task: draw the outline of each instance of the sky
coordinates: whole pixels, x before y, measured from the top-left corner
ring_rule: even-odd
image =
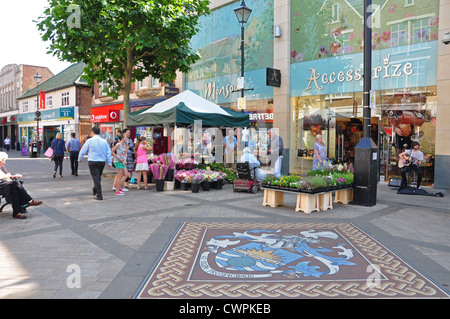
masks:
[[[72,64],[71,63],[62,61],[50,54],[46,54],[49,43],[43,42],[35,22],[34,22],[44,11],[48,4],[48,0],[0,0],[0,29],[2,32],[0,38],[0,69],[9,64],[24,64],[48,67],[56,75]]]

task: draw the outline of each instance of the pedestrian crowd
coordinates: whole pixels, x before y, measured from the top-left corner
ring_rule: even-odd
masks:
[[[137,173],[136,185],[138,190],[142,189],[149,190],[147,176],[149,170],[148,155],[152,148],[144,136],[137,136],[135,143],[130,137],[130,129],[125,129],[117,135],[111,147],[107,141],[100,136],[100,131],[99,127],[93,127],[88,137],[81,143],[74,132],[66,143],[61,132],[57,133],[46,153],[54,163],[52,177],[63,178],[63,167],[64,159],[70,159],[71,176],[78,176],[78,167],[86,155],[90,174],[93,181],[92,193],[97,200],[103,200],[103,192],[101,182],[101,177],[106,164],[110,169],[114,167],[116,171],[112,189],[117,196],[124,196],[128,190],[128,184],[134,180],[133,173]],[[43,203],[32,198],[23,187],[20,174],[11,175],[5,168],[5,163],[8,156],[6,152],[0,152],[0,196],[3,196],[8,204],[13,204],[13,218],[25,219],[26,208],[30,206],[37,206]],[[280,176],[283,146],[283,141],[273,130],[269,130],[272,148],[267,149],[271,161],[272,173],[276,176]],[[257,170],[256,179],[260,180],[266,175],[260,168],[260,163],[253,154],[253,140],[247,138],[245,142],[246,147],[243,155],[240,160],[250,162]],[[223,142],[225,150],[225,157],[230,157],[227,163],[234,162],[231,157],[237,145],[237,140],[231,129]]]

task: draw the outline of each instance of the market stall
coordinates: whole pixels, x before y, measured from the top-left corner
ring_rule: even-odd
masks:
[[[169,99],[156,104],[153,106],[133,113],[127,114],[127,124],[134,126],[158,126],[171,127],[174,129],[173,136],[178,138],[177,129],[192,126],[200,119],[202,128],[213,127],[217,128],[232,127],[249,127],[249,115],[241,112],[237,112],[220,106],[205,99],[189,90],[186,90]],[[179,154],[178,146],[178,142],[174,142],[174,147],[171,151],[172,154]]]

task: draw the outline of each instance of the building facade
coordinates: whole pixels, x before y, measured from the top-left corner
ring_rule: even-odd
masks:
[[[312,1],[268,0],[262,1],[248,0],[244,3],[253,10],[245,28],[245,89],[246,106],[244,111],[250,114],[252,135],[260,144],[259,156],[263,159],[267,143],[266,128],[277,128],[284,141],[283,173],[306,173],[312,169],[312,154],[316,136],[323,135],[327,149],[327,157],[337,162],[352,162],[354,155],[354,147],[362,137],[364,21],[364,0],[326,0]],[[449,46],[440,41],[445,31],[450,31],[449,18],[443,12],[450,12],[448,2],[436,0],[372,0],[372,72],[371,135],[379,150],[379,175],[381,181],[400,176],[398,154],[405,148],[409,148],[412,141],[419,141],[425,157],[424,170],[424,182],[439,188],[450,188],[448,179],[450,175],[448,135],[449,107]],[[239,91],[235,92],[240,74],[240,26],[233,11],[242,1],[211,1],[211,14],[201,19],[201,31],[191,41],[201,58],[184,77],[183,89],[188,89],[223,106],[238,109]],[[277,69],[278,85],[269,84],[269,69]]]
[[[66,141],[70,138],[70,133],[74,132],[81,141],[88,136],[91,128],[90,115],[90,107],[92,103],[92,88],[84,81],[82,76],[85,65],[81,63],[77,63],[70,66],[66,69],[35,87],[27,91],[18,98],[19,108],[18,120],[21,148],[26,152],[30,142],[36,141],[38,136],[42,144],[41,152],[45,152],[58,132],[62,132]],[[41,113],[40,120],[41,121],[37,122],[35,113],[39,109]],[[38,108],[38,93],[40,103]]]
[[[112,89],[104,82],[98,83],[96,82],[93,89],[93,103],[91,109],[91,124],[99,126],[102,138],[108,141],[110,145],[113,145],[115,137],[126,127],[131,126],[125,123],[125,114],[123,102],[124,98],[122,91],[117,99],[112,98],[105,93]],[[130,97],[130,113],[136,112],[150,107],[179,93],[179,89],[177,86],[177,82],[169,84],[160,83],[159,80],[151,77],[147,77],[141,81],[132,82]],[[155,130],[153,128],[144,126],[136,126],[132,125],[130,129],[133,140],[138,135],[145,136],[151,145],[158,149],[163,143],[155,142],[161,138],[154,138],[155,132],[158,131],[157,136],[160,136],[159,130]],[[181,76],[177,78],[181,81]]]
[[[26,91],[34,87],[36,84],[33,77],[38,73],[41,75],[44,81],[53,76],[53,73],[46,67],[26,65],[9,64],[3,67],[0,72],[0,145],[2,148],[6,137],[9,137],[11,141],[11,149],[16,149],[18,143],[20,143],[18,131],[18,122],[17,122],[19,110],[17,99],[19,97]]]

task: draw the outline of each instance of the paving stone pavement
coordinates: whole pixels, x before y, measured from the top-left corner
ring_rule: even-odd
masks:
[[[63,178],[52,179],[53,165],[47,158],[28,158],[13,150],[9,154],[6,166],[10,172],[23,174],[24,185],[31,196],[44,202],[41,206],[29,208],[27,220],[13,219],[11,205],[6,206],[0,216],[0,299],[95,299],[99,298],[116,299],[129,299],[134,297],[150,271],[169,243],[180,224],[187,221],[196,222],[322,222],[350,222],[374,238],[413,266],[448,292],[450,285],[450,199],[447,193],[442,197],[399,195],[385,183],[379,184],[377,205],[369,207],[335,204],[333,209],[309,214],[295,212],[296,196],[292,194],[285,194],[285,205],[275,208],[261,206],[263,194],[237,193],[232,191],[231,185],[225,185],[223,189],[196,193],[180,190],[157,192],[153,183],[148,191],[132,189],[124,196],[115,196],[111,189],[113,181],[111,177],[103,177],[104,201],[96,201],[92,195],[92,181],[87,169],[87,159],[81,163],[78,177],[70,176],[70,163],[65,159]],[[432,188],[426,188],[430,192],[440,191]]]

